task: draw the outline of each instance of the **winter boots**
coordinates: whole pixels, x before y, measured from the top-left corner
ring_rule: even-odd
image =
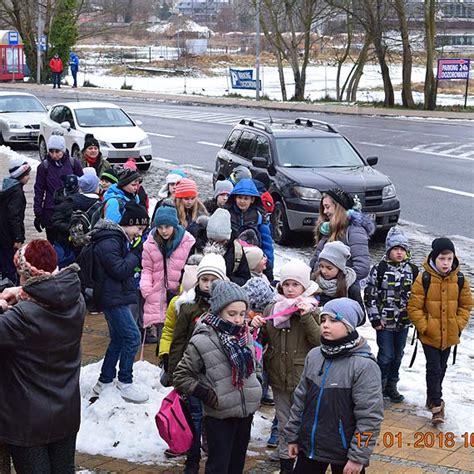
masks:
[[[117,382],[117,387],[120,392],[123,399],[128,402],[133,403],[144,403],[150,398],[147,394],[136,389],[133,383],[127,383]]]
[[[397,388],[397,384],[398,383],[394,382],[387,381],[383,392],[384,397],[388,397],[392,403],[400,403],[404,400],[404,396],[398,392]]]
[[[293,472],[294,464],[294,460],[292,459],[284,459],[280,458],[280,474],[292,474]]]
[[[444,401],[442,401],[440,406],[434,406],[431,408],[432,416],[432,423],[435,427],[436,426],[444,422],[445,420],[445,405]]]

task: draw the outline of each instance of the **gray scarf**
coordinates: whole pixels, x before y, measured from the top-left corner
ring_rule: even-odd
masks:
[[[334,279],[328,280],[324,279],[320,274],[316,281],[320,288],[321,292],[328,296],[333,297],[337,294],[337,278],[332,278]],[[351,267],[346,267],[346,275],[345,273],[347,290],[354,284],[357,278],[355,271]]]

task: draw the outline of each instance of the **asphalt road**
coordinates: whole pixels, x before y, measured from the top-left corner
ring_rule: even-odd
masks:
[[[305,114],[310,118],[329,122],[352,141],[364,156],[379,156],[379,162],[375,168],[388,175],[396,185],[402,208],[401,219],[424,227],[429,234],[459,236],[474,238],[474,124],[468,121],[460,121],[416,119],[403,117],[393,118],[320,114]],[[179,165],[187,164],[209,172],[213,170],[216,153],[234,124],[242,117],[269,118],[268,111],[233,107],[215,107],[172,104],[113,98],[113,102],[120,105],[135,118],[143,122],[143,128],[150,134],[154,157],[169,160]],[[72,99],[69,93],[64,100],[64,95],[58,91],[46,91],[38,96],[46,105]],[[273,118],[294,119],[298,114],[276,111],[271,113]]]

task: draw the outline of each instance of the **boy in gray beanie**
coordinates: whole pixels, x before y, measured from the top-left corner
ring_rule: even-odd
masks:
[[[213,214],[216,210],[216,209],[223,208],[227,202],[230,194],[235,186],[228,180],[220,180],[216,181],[213,195],[213,198],[205,201],[204,204],[209,214]]]
[[[404,396],[398,392],[397,385],[399,378],[399,370],[404,352],[410,321],[408,316],[407,307],[413,284],[418,274],[418,267],[410,262],[411,256],[408,240],[399,228],[395,227],[389,231],[386,240],[386,253],[380,262],[372,267],[368,278],[364,296],[369,319],[376,332],[377,345],[379,349],[377,359],[382,375],[382,384],[384,396],[388,397],[392,403],[399,403],[404,400]]]

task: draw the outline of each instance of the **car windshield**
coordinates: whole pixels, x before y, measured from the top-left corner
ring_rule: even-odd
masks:
[[[119,108],[108,108],[99,107],[95,108],[83,108],[75,110],[76,119],[80,127],[86,128],[99,127],[131,127],[135,126],[129,117]]]
[[[286,167],[311,168],[356,167],[365,165],[360,158],[348,142],[342,137],[300,137],[298,138],[276,138],[276,144],[280,166]]]
[[[7,96],[0,96],[0,113],[35,112],[46,112],[46,109],[43,105],[37,98],[33,96],[13,95]]]

